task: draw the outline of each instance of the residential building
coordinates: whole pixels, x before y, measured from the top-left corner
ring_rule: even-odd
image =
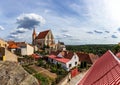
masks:
[[[11,41],[6,42],[8,43],[8,50],[12,52],[13,53],[15,53],[18,48],[19,48],[16,43],[17,42]]]
[[[34,47],[31,45],[27,43],[23,42],[16,42],[16,43],[19,48],[17,50],[18,53],[20,53],[20,55],[32,55],[34,52]]]
[[[13,53],[20,55],[32,55],[34,52],[34,47],[31,45],[25,42],[20,42],[8,41],[9,46],[8,47],[9,50]]]
[[[3,39],[0,39],[0,60],[5,61],[6,61],[18,62],[18,56],[14,55],[14,54],[7,50],[8,45],[7,41],[6,43]]]
[[[120,61],[110,50],[108,51],[97,60],[88,71],[84,77],[79,81],[78,81],[77,85],[120,85]]]
[[[50,53],[52,54],[48,56],[48,61],[55,64],[61,64],[61,67],[68,71],[70,71],[70,69],[71,69],[79,64],[79,60],[78,56],[74,53],[73,52],[61,51],[63,52]]]
[[[3,60],[3,56],[5,56],[5,47],[6,49],[8,45],[7,42],[2,39],[0,39],[0,60]]]
[[[7,42],[2,39],[0,39],[0,47],[8,48],[6,47],[8,46]]]
[[[88,53],[80,52],[76,52],[77,56],[78,55],[80,63],[81,62],[86,62],[88,64],[92,64],[100,57],[97,55],[92,54],[94,53]]]

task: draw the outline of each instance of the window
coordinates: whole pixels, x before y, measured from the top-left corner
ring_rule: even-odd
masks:
[[[53,62],[53,59],[51,59],[51,62]]]
[[[77,63],[78,62],[75,62],[75,66]]]
[[[76,59],[76,55],[74,58]]]
[[[71,64],[69,64],[69,67],[71,67]]]

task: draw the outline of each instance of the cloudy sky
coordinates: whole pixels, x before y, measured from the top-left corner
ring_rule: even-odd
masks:
[[[51,29],[56,40],[57,41],[59,40],[65,42],[65,44],[112,44],[120,42],[120,0],[0,0],[0,38],[2,38],[6,40],[25,41],[31,43],[31,35],[33,28],[36,28],[37,33],[44,30]]]

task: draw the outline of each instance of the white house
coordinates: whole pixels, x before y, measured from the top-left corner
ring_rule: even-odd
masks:
[[[70,69],[71,69],[79,64],[79,59],[77,55],[75,53],[71,52],[63,51],[64,52],[60,52],[58,55],[50,54],[52,55],[48,56],[48,61],[52,62],[50,63],[58,64],[56,63],[61,64],[62,68],[63,68],[68,71],[70,71]]]
[[[23,42],[17,42],[17,46],[19,47],[17,50],[18,53],[19,51],[21,55],[32,55],[34,52],[34,47],[27,43]]]

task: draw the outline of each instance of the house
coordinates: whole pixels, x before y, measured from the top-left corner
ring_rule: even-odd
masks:
[[[3,60],[3,56],[5,56],[5,47],[6,49],[8,45],[7,42],[2,39],[0,39],[0,60]]]
[[[0,39],[0,47],[8,48],[6,47],[8,46],[7,42],[2,39]]]
[[[17,49],[17,53],[20,53],[20,55],[32,55],[34,53],[34,49],[33,46],[25,42],[16,42],[16,43],[19,48]]]
[[[18,48],[19,48],[15,42],[13,41],[9,41],[7,42],[8,44],[8,50],[12,52],[13,53],[15,53],[17,49]]]
[[[79,64],[79,60],[78,56],[74,53],[73,52],[61,51],[63,52],[50,53],[52,54],[48,56],[48,61],[55,64],[61,64],[61,67],[68,71],[70,71],[70,69],[71,69]]]
[[[54,45],[55,43],[54,37],[51,30],[46,30],[41,32],[37,35],[35,31],[35,29],[33,30],[32,39],[32,43],[33,45],[37,45],[38,48],[51,47],[51,45]]]
[[[76,52],[77,56],[78,55],[80,63],[81,62],[86,62],[88,64],[92,64],[99,58],[98,55],[94,55],[93,53],[88,53],[80,52]]]
[[[94,63],[92,67],[90,67],[90,68],[84,77],[79,81],[78,81],[77,85],[120,85],[120,61],[110,50],[108,51],[103,55]]]
[[[6,61],[18,62],[18,56],[14,55],[14,54],[7,50],[8,45],[7,41],[6,43],[3,39],[0,39],[0,60],[5,61]]]
[[[13,53],[20,55],[32,55],[34,52],[34,47],[31,45],[25,42],[20,42],[8,41],[9,47],[8,45],[8,50],[9,50]]]

